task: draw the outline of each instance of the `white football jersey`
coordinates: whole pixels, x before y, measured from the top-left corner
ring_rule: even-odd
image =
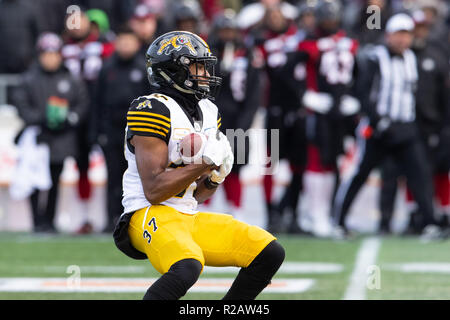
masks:
[[[201,111],[201,120],[195,122],[182,108],[175,100],[166,95],[154,93],[148,96],[139,97],[133,101],[127,115],[126,139],[125,144],[125,156],[128,163],[128,168],[123,175],[123,199],[124,213],[132,212],[151,205],[146,198],[137,168],[133,146],[128,142],[133,135],[140,135],[158,137],[167,143],[169,156],[166,171],[173,170],[185,164],[175,164],[174,162],[179,159],[179,144],[182,138],[191,132],[200,132],[206,134],[211,130],[219,130],[221,119],[216,105],[209,100],[205,99],[200,100],[198,104]],[[186,190],[161,203],[187,214],[197,214],[197,202],[193,195],[197,186],[194,181]]]

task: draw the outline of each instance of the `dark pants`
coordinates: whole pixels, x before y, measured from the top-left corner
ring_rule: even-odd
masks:
[[[433,175],[434,183],[434,197],[438,199],[445,205],[448,201],[448,191],[447,187],[448,175],[448,171],[447,167],[449,162],[446,158],[442,156],[447,150],[446,141],[441,140],[439,144],[431,146],[427,143],[431,140],[432,135],[436,135],[439,133],[433,132],[421,131],[421,138],[425,147],[425,154],[430,165],[430,169]],[[401,170],[392,158],[388,157],[383,163],[381,173],[382,183],[382,187],[380,191],[379,206],[380,204],[381,218],[380,229],[388,230],[390,222],[394,209],[395,198],[397,193],[397,181],[401,176]],[[411,212],[410,227],[417,231],[424,227],[421,222],[420,212]]]
[[[91,145],[88,137],[89,127],[87,123],[82,123],[77,130],[77,141],[78,155],[75,159],[78,167],[79,173],[78,190],[79,196],[81,200],[89,200],[91,193],[91,185],[88,178],[89,162],[89,154],[91,149]]]
[[[52,186],[48,192],[44,192],[37,190],[33,192],[30,198],[32,210],[34,226],[34,231],[51,231],[55,230],[54,225],[54,219],[56,211],[56,207],[58,195],[59,179],[63,169],[63,164],[50,164],[50,172],[51,176]]]
[[[107,168],[107,204],[108,220],[107,231],[112,231],[116,222],[124,210],[121,202],[123,189],[122,184],[123,174],[127,168],[127,164],[124,155],[124,147],[120,143],[115,145],[108,145],[103,148],[103,150]]]
[[[420,138],[416,138],[410,139],[399,144],[387,144],[385,140],[378,139],[373,137],[368,139],[359,138],[358,143],[361,154],[360,155],[355,172],[348,181],[344,181],[340,186],[337,192],[333,207],[335,222],[341,226],[345,227],[345,221],[349,208],[361,187],[364,184],[372,169],[380,165],[385,158],[389,155],[400,169],[402,173],[407,179],[408,186],[416,201],[419,209],[424,218],[425,225],[430,224],[434,224],[434,217],[432,199],[433,190],[432,189],[431,174],[423,145]]]
[[[400,171],[394,159],[388,156],[383,162],[381,166],[381,176],[382,184],[379,197],[379,206],[381,214],[381,218],[379,228],[381,230],[389,230],[390,226],[391,218],[394,210],[395,200],[397,193],[397,181],[400,175]]]

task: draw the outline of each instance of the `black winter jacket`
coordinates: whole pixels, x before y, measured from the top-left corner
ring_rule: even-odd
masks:
[[[25,123],[25,126],[36,125],[40,127],[42,131],[38,139],[48,144],[50,149],[50,159],[51,163],[63,163],[64,159],[69,156],[77,157],[78,153],[76,129],[88,115],[89,99],[85,84],[82,80],[75,77],[63,66],[55,72],[50,73],[43,70],[39,64],[33,64],[28,71],[23,74],[22,80],[22,84],[12,92],[12,99],[14,104],[17,108],[20,116]],[[46,113],[48,103],[51,96],[67,100],[68,104],[68,116],[61,129],[50,129],[47,125]]]

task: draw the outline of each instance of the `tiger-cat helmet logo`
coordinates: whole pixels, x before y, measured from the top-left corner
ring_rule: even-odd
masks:
[[[164,53],[165,55],[169,55],[174,51],[180,51],[183,47],[187,47],[192,55],[197,55],[197,52],[193,46],[190,37],[186,35],[176,35],[168,39],[163,40],[161,43],[159,50],[157,52],[158,56]]]

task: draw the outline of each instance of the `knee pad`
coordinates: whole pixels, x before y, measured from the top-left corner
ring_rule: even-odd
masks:
[[[198,260],[192,259],[183,259],[173,264],[170,268],[168,272],[169,273],[177,277],[183,285],[187,292],[190,287],[194,285],[200,275],[203,266]]]
[[[258,294],[270,283],[273,276],[279,268],[285,257],[285,252],[282,246],[274,240],[265,247],[256,258],[252,261],[248,267],[241,269],[232,286],[223,299],[226,300],[248,300],[255,299]]]
[[[284,260],[285,256],[285,251],[283,247],[275,240],[271,241],[258,255],[250,264],[246,269],[251,272],[256,271],[258,275],[271,279],[276,272],[279,268]]]
[[[198,279],[202,269],[202,264],[198,261],[194,259],[184,259],[177,262],[170,267],[169,271],[161,276],[147,291],[144,297],[144,300],[177,300],[184,296],[191,286],[192,287]]]

